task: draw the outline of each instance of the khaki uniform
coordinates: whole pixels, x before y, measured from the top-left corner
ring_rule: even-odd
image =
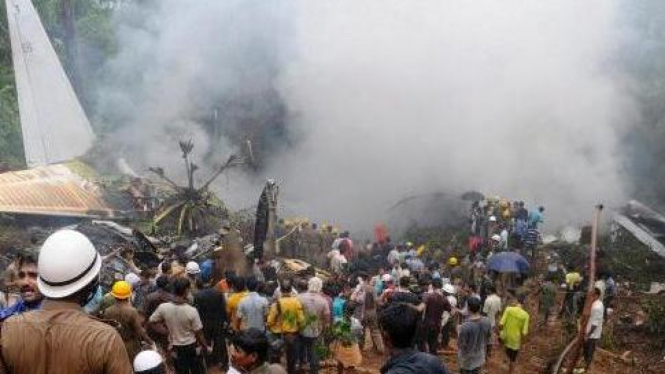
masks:
[[[141,324],[141,318],[138,311],[134,308],[130,306],[120,306],[117,304],[108,308],[104,313],[104,318],[114,320],[120,324],[120,334],[130,358],[133,362],[134,357],[141,351],[141,333],[143,328]]]
[[[108,373],[121,374],[132,374],[132,367],[127,352],[120,336],[114,328],[85,314],[77,304],[62,301],[44,300],[41,310],[14,316],[5,321],[2,327],[2,360],[4,365],[0,365],[0,373],[27,374],[104,374]]]

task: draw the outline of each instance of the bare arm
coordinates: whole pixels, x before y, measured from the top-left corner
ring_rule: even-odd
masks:
[[[198,344],[202,347],[206,348],[209,352],[210,350],[210,346],[208,346],[208,345],[203,334],[203,329],[202,329],[195,331],[195,336]]]
[[[149,337],[146,331],[139,321],[139,317],[138,312],[134,319],[134,327],[138,334],[141,339],[151,345],[154,345],[154,341]]]

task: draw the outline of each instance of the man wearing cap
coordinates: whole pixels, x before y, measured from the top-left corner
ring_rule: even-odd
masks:
[[[132,366],[120,335],[114,328],[89,316],[83,312],[82,308],[94,295],[98,287],[98,280],[102,262],[101,258],[93,245],[85,235],[73,230],[60,230],[48,237],[41,249],[38,260],[39,276],[37,282],[39,290],[46,298],[41,309],[9,318],[3,323],[1,341],[2,351],[0,367],[0,373],[27,374],[103,374],[107,373],[122,374],[132,374]]]
[[[297,298],[302,305],[305,315],[310,316],[311,320],[300,332],[301,351],[309,364],[309,374],[317,374],[319,370],[319,360],[316,349],[315,344],[317,340],[329,323],[331,316],[329,306],[327,300],[320,295],[323,284],[322,280],[317,277],[313,277],[308,280],[308,287],[307,292],[299,294]]]
[[[142,340],[151,345],[154,344],[153,340],[148,336],[141,323],[141,318],[137,309],[131,305],[130,300],[132,293],[132,288],[128,281],[118,281],[112,286],[111,294],[115,299],[115,303],[104,311],[103,316],[104,318],[116,321],[119,325],[119,331],[131,361],[138,354],[141,349],[141,342]]]
[[[156,351],[152,350],[146,350],[139,353],[136,357],[133,362],[134,372],[136,374],[166,374],[166,366],[163,359],[160,354]]]
[[[455,296],[456,291],[454,285],[447,283],[442,286],[442,291],[450,307],[450,310],[445,310],[442,314],[441,326],[442,326],[441,333],[442,331],[442,346],[444,349],[448,349],[450,340],[455,323],[455,314],[457,310],[457,299]]]

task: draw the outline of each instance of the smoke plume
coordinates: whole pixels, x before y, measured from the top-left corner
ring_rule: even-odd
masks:
[[[334,221],[346,226],[368,227],[392,214],[387,209],[402,198],[443,191],[453,195],[471,189],[545,206],[549,228],[588,220],[594,204],[602,201],[609,205],[623,202],[627,188],[618,141],[633,113],[633,102],[622,91],[622,77],[614,58],[623,41],[616,1],[448,1],[352,0],[263,2],[257,1],[168,0],[124,13],[119,19],[120,52],[109,65],[109,86],[104,91],[100,115],[116,129],[114,134],[132,153],[133,162],[166,166],[177,161],[174,137],[194,133],[197,149],[206,148],[208,161],[230,150],[250,124],[262,121],[262,167],[258,175],[235,174],[217,184],[222,196],[238,208],[254,204],[266,177],[274,177],[281,185],[281,205],[288,213],[297,212],[318,221]],[[218,135],[205,127],[214,108],[219,108]]]

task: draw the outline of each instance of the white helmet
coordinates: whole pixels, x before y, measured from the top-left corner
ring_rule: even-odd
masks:
[[[199,266],[198,263],[194,262],[195,261],[191,261],[186,264],[186,268],[185,269],[187,274],[192,275],[199,274],[201,271]]]
[[[498,219],[494,216],[490,216],[489,219],[490,222],[496,222],[497,220]]]
[[[130,284],[131,285],[132,289],[137,288],[141,280],[140,276],[132,272],[131,272],[126,275],[125,274],[124,280]]]
[[[455,294],[455,289],[453,285],[448,283],[443,285],[442,290],[447,293],[452,295]]]
[[[134,360],[133,364],[134,372],[138,374],[154,369],[162,365],[163,360],[160,354],[153,350],[146,350],[137,354]]]
[[[495,234],[490,238],[493,240],[499,242],[501,241],[501,236],[497,234]]]
[[[80,232],[69,229],[64,229],[51,234],[42,245],[39,255],[38,262],[39,275],[38,282],[38,287],[42,294],[50,298],[58,299],[67,297],[79,291],[89,284],[98,277],[102,264],[101,257],[90,240]]]

